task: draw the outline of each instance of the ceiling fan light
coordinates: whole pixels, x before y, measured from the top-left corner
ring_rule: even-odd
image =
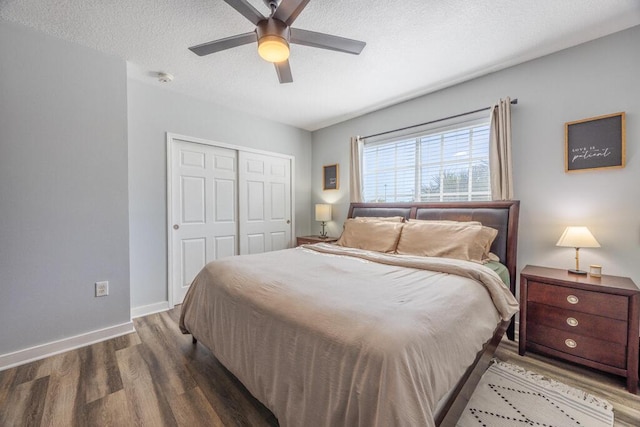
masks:
[[[258,41],[258,52],[261,57],[268,62],[277,63],[285,61],[289,58],[289,46],[286,40],[281,37],[272,35],[268,35],[261,37]]]

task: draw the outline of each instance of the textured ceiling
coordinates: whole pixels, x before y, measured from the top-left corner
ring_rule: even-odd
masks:
[[[312,0],[294,23],[294,27],[362,40],[368,43],[360,57],[292,44],[290,61],[294,83],[279,85],[273,65],[259,59],[255,43],[203,57],[195,56],[187,47],[253,30],[252,24],[221,0],[0,0],[0,19],[12,21],[128,60],[130,77],[160,86],[154,75],[161,70],[175,75],[174,82],[164,84],[166,88],[310,131],[475,77],[640,24],[640,0],[387,0],[382,2],[367,0]],[[265,16],[269,12],[261,0],[249,0]]]

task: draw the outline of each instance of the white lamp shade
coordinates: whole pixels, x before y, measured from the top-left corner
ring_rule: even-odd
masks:
[[[315,220],[318,221],[322,221],[326,222],[331,220],[331,205],[329,204],[316,204],[315,207]]]
[[[564,231],[557,243],[555,246],[581,248],[593,248],[600,247],[600,245],[587,227],[581,226],[569,226]]]

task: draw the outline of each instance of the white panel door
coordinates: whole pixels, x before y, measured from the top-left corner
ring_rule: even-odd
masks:
[[[237,151],[230,149],[177,140],[173,140],[171,150],[171,203],[170,222],[171,244],[172,304],[180,304],[193,279],[206,263],[224,257],[238,254],[237,189]]]
[[[241,151],[238,158],[239,180],[239,238],[240,254],[251,254],[290,248],[291,239],[291,159]]]

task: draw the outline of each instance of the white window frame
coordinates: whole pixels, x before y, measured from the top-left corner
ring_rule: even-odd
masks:
[[[470,119],[445,126],[424,128],[417,132],[398,134],[383,139],[365,140],[362,153],[363,159],[362,177],[364,202],[370,202],[423,201],[436,202],[469,200],[470,201],[491,200],[490,175],[490,168],[487,175],[487,186],[485,191],[472,191],[473,169],[473,163],[479,161],[485,161],[489,168],[489,138],[488,134],[490,123],[490,117],[484,116]],[[443,159],[444,141],[440,142],[440,158],[432,162],[424,162],[421,158],[421,140],[439,134],[443,139],[445,134],[456,130],[469,129],[487,126],[486,155],[479,158],[471,157],[471,152],[468,160],[469,168],[469,173],[467,191],[463,192],[445,192],[443,184],[443,173],[447,164],[460,164],[451,160]],[[392,144],[397,144],[413,140],[415,149],[414,174],[414,185],[412,199],[408,200],[405,195],[391,194],[377,192],[372,197],[367,192],[367,179],[371,175],[367,170],[365,158],[367,151],[367,147],[377,147]],[[427,163],[440,164],[440,179],[439,192],[436,200],[432,197],[425,200],[422,196],[422,169]],[[400,168],[395,167],[391,170],[395,171],[394,184],[397,189],[397,172]],[[472,149],[473,137],[469,143],[469,149]],[[466,195],[464,199],[459,196]]]

